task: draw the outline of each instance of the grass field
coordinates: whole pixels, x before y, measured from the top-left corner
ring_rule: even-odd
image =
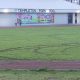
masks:
[[[0,31],[0,59],[28,59],[29,61],[29,59],[33,60],[31,59],[38,60],[80,60],[80,27],[76,27],[76,26],[74,27],[41,27],[25,28],[1,28]]]
[[[41,72],[35,71],[14,71],[8,70],[6,71],[0,71],[0,80],[80,80],[80,72],[76,71],[71,71],[73,72],[68,71],[64,72],[63,70],[63,72],[57,71],[39,71]]]

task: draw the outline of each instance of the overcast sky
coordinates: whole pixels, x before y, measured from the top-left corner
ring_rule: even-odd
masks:
[[[43,9],[80,9],[80,5],[79,7],[77,4],[72,4],[72,3],[61,0],[0,0],[0,8],[27,8],[32,9],[30,8],[34,9],[32,8],[36,9],[40,9],[38,8]]]

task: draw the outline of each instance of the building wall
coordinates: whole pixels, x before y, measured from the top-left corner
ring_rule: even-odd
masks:
[[[40,23],[38,21],[37,23],[38,20],[36,19],[38,18],[33,15],[32,17],[34,18],[28,17],[32,15],[31,14],[27,17],[28,16],[24,15],[21,17],[23,21],[23,23],[26,23],[22,25],[26,25],[24,26],[31,24],[69,24],[68,23],[68,13],[56,13],[54,14],[50,14],[52,15],[50,19],[51,20],[53,20],[50,22],[51,21],[47,22],[45,20],[47,19],[43,16],[45,15],[41,16],[41,18],[39,18],[39,21],[41,21]],[[19,17],[15,14],[10,14],[6,13],[8,14],[0,14],[0,26],[15,26],[15,23],[17,23],[17,18]],[[77,14],[77,24],[80,24],[80,14]],[[72,14],[73,18],[72,24],[75,24],[75,13]],[[48,17],[47,20],[49,20]],[[35,22],[35,20],[36,20],[36,21]],[[19,26],[19,25],[18,24],[18,26]],[[52,19],[51,19],[51,18],[52,18]]]
[[[54,24],[68,24],[68,14],[54,14]]]
[[[15,26],[16,20],[16,15],[15,14],[11,14],[3,13],[5,14],[0,14],[0,26]]]

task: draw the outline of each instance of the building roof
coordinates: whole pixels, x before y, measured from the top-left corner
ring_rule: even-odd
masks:
[[[70,3],[66,1],[62,0],[0,0],[0,8],[20,8],[33,9],[80,9],[80,6],[76,4]]]

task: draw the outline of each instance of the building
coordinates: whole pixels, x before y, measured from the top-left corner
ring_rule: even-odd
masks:
[[[0,26],[20,26],[35,25],[48,25],[63,24],[80,24],[80,6],[75,4],[70,3],[66,1],[58,0],[59,1],[55,0],[31,0],[33,1],[27,0],[0,0]]]
[[[70,2],[73,3],[80,5],[80,0],[65,0]]]

